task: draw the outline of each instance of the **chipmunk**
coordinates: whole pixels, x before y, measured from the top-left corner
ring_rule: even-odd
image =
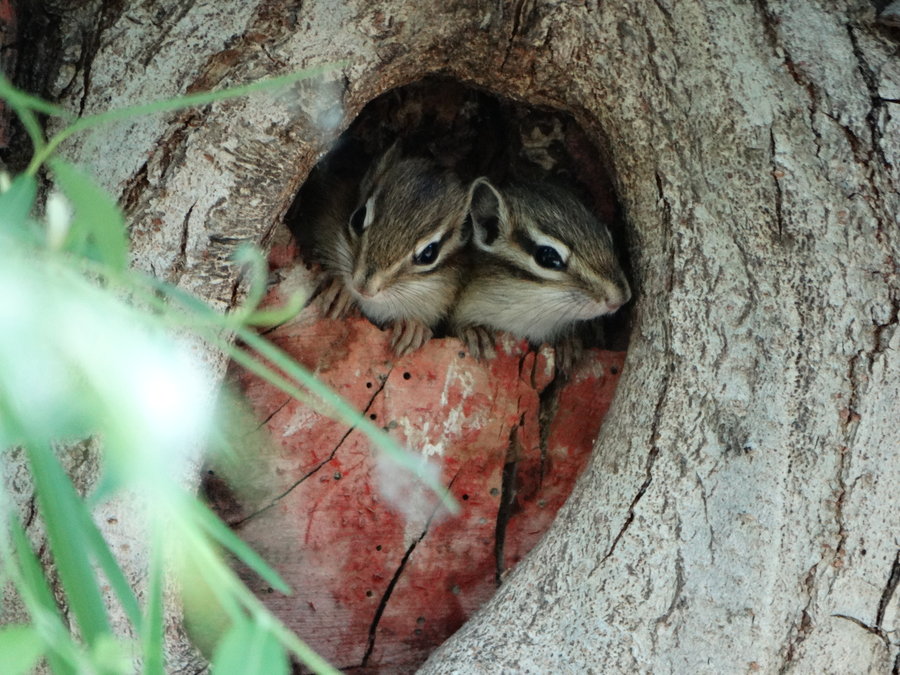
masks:
[[[454,331],[463,341],[472,355],[479,359],[493,354],[493,330],[506,331],[535,345],[546,342],[556,346],[558,367],[563,372],[572,368],[580,352],[580,344],[573,334],[578,323],[614,312],[631,298],[631,291],[615,255],[610,233],[570,191],[551,183],[514,183],[500,190],[483,177],[474,180],[469,193],[469,212],[473,229],[473,252],[466,283],[460,294],[451,319]]]
[[[459,290],[462,262],[459,255],[467,242],[466,191],[454,174],[426,158],[404,158],[396,142],[365,174],[356,194],[345,186],[335,186],[332,195],[324,195],[329,202],[309,224],[308,240],[312,259],[321,264],[326,277],[321,294],[321,303],[327,315],[335,318],[344,315],[355,303],[367,318],[378,325],[393,324],[392,348],[400,357],[419,348],[429,339],[436,324],[446,318]]]

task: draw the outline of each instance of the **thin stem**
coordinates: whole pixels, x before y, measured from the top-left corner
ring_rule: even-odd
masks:
[[[100,125],[112,122],[160,112],[165,112],[205,105],[228,98],[238,97],[260,91],[276,88],[344,66],[347,61],[318,66],[282,76],[216,91],[201,92],[159,101],[120,108],[84,117],[63,129],[50,139],[45,146],[37,150],[26,172],[33,175],[42,164],[46,162],[60,144],[75,134]]]

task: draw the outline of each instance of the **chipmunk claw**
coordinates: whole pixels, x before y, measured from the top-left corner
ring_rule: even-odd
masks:
[[[397,321],[393,325],[393,332],[391,340],[391,346],[397,356],[401,357],[420,349],[432,336],[432,330],[426,325],[419,321],[411,319],[402,319]]]
[[[496,357],[494,334],[487,328],[483,326],[471,326],[462,330],[459,337],[472,357],[480,361]]]
[[[332,278],[324,285],[322,290],[319,295],[319,303],[324,315],[329,318],[337,319],[346,316],[350,311],[353,305],[354,301],[352,297],[342,281],[337,278]]]
[[[561,374],[566,375],[570,374],[583,358],[585,353],[584,346],[581,340],[574,336],[570,336],[559,341],[554,345],[554,351],[556,370]]]

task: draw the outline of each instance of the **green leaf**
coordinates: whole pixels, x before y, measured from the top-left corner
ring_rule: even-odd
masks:
[[[243,323],[248,326],[265,327],[276,326],[282,324],[296,316],[304,308],[306,301],[305,296],[301,293],[294,293],[284,305],[280,307],[258,310],[250,314],[244,319]]]
[[[272,632],[259,622],[246,620],[234,624],[220,641],[215,651],[212,667],[213,675],[243,675],[247,673],[258,673],[268,675],[288,675],[289,665],[284,649]]]
[[[91,649],[91,661],[99,673],[120,674],[126,675],[133,672],[133,666],[126,643],[118,639],[111,634],[101,634]]]
[[[33,462],[31,467],[37,483],[40,478],[43,485],[48,477],[58,485],[66,485],[51,503],[55,504],[56,498],[65,505],[65,514],[69,521],[67,525],[70,529],[63,546],[67,548],[74,548],[73,556],[79,556],[87,563],[89,553],[104,573],[107,582],[114,592],[126,615],[138,633],[141,631],[143,620],[139,603],[120,566],[113,556],[108,544],[97,527],[84,501],[75,493],[70,481],[59,465],[55,455],[47,462],[48,468],[38,476]],[[48,534],[51,527],[57,523],[48,523]],[[38,493],[38,498],[43,501],[44,495]],[[59,556],[54,547],[54,556]],[[55,544],[51,538],[51,548]],[[93,580],[93,571],[89,572]],[[45,512],[45,518],[50,516]]]
[[[122,489],[124,482],[119,474],[111,470],[107,462],[100,469],[100,475],[91,493],[86,497],[85,502],[88,508],[92,510],[112,499]]]
[[[44,151],[47,144],[43,136],[43,130],[35,111],[47,114],[60,116],[70,120],[74,117],[63,109],[17,89],[0,73],[0,98],[6,100],[17,115],[32,143],[36,153]],[[29,167],[26,174],[33,176],[36,171]]]
[[[241,322],[256,309],[263,299],[267,290],[268,274],[267,262],[259,249],[251,245],[243,244],[232,254],[232,261],[240,265],[244,268],[245,273],[249,275],[249,284],[246,298],[243,305],[235,311],[234,317],[237,321]]]
[[[76,673],[66,656],[74,651],[74,644],[67,628],[63,622],[40,563],[31,548],[24,531],[17,518],[11,517],[9,521],[12,542],[17,560],[19,577],[17,581],[17,589],[32,619],[33,625],[40,629],[50,649],[46,656],[52,672],[58,675],[67,675]]]
[[[50,165],[57,184],[75,209],[69,233],[69,249],[105,264],[114,272],[122,272],[127,265],[128,242],[124,218],[118,206],[102,188],[90,177],[72,165],[60,159],[52,159]]]
[[[121,568],[113,556],[108,544],[97,527],[84,502],[78,499],[75,511],[81,522],[82,531],[86,540],[86,548],[94,557],[105,576],[136,632],[140,632],[142,628],[142,615],[138,601]]]
[[[196,500],[192,500],[191,504],[196,521],[214,540],[230,551],[238,558],[252,569],[274,589],[285,594],[290,594],[290,589],[277,573],[266,563],[264,559],[242,540],[205,506]]]
[[[131,277],[134,281],[146,286],[156,294],[176,302],[181,305],[191,324],[201,326],[212,324],[219,328],[226,328],[229,324],[229,319],[195,296],[184,290],[149,275],[144,274],[134,271]],[[165,304],[163,303],[158,306],[162,312],[166,310]],[[151,298],[143,298],[150,303]]]
[[[20,174],[14,178],[8,190],[0,194],[0,232],[11,234],[30,243],[34,243],[39,240],[36,227],[29,217],[34,205],[37,191],[37,184],[35,178],[24,174]]]
[[[143,624],[143,666],[142,675],[164,675],[164,651],[163,598],[163,546],[157,531],[150,549],[150,564],[148,585],[146,590],[147,606]]]
[[[37,191],[37,183],[34,177],[23,174],[20,174],[13,179],[9,189],[0,194],[0,227],[6,228],[13,227],[20,227],[27,219],[34,205]]]
[[[16,108],[23,108],[36,111],[44,114],[61,117],[68,119],[75,119],[73,115],[63,108],[20,90],[15,88],[6,77],[0,74],[0,98],[8,101],[10,105]]]
[[[43,444],[39,446],[30,443],[25,445],[35,485],[35,490],[57,569],[71,609],[77,621],[81,634],[89,645],[93,645],[102,635],[111,632],[102,596],[90,562],[84,551],[88,534],[84,530],[84,520],[79,511],[83,506],[71,482],[64,472],[51,448]]]
[[[297,635],[280,623],[275,623],[271,628],[279,640],[300,662],[313,672],[322,675],[340,675],[340,671],[333,667],[300,639]],[[267,618],[272,616],[266,613]]]
[[[3,663],[3,674],[8,675],[17,675],[31,672],[38,660],[44,654],[44,644],[35,628],[29,625],[8,625],[0,629],[0,653]]]

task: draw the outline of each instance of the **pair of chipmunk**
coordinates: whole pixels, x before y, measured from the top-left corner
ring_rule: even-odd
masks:
[[[354,195],[352,187],[330,192],[327,208],[303,226],[299,237],[310,258],[322,265],[325,278],[320,300],[329,316],[342,316],[354,303],[374,324],[393,324],[392,348],[400,356],[420,348],[444,319],[477,359],[493,354],[493,331],[505,331],[536,345],[548,341],[565,353],[577,323],[614,312],[630,298],[630,288],[615,257],[610,233],[572,193],[550,183],[518,183],[500,189],[483,177],[475,180],[467,191],[452,172],[427,159],[404,157],[396,143],[366,173]]]

